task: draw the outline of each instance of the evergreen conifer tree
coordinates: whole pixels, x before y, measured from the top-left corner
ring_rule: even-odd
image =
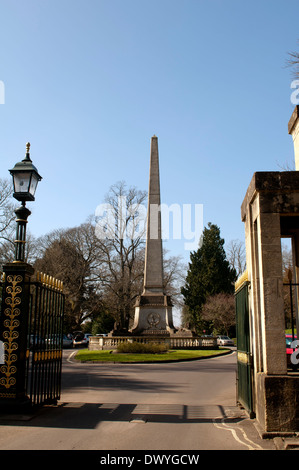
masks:
[[[226,258],[224,247],[224,240],[220,236],[220,231],[219,226],[209,223],[203,232],[201,244],[197,251],[191,252],[189,267],[186,278],[185,285],[181,290],[185,303],[188,308],[188,320],[192,327],[200,334],[205,326],[201,318],[201,309],[209,296],[221,293],[234,293],[234,282],[236,279],[236,273],[235,269],[231,268]]]

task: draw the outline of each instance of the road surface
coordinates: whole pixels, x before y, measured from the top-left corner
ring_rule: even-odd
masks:
[[[158,364],[81,364],[74,361],[71,350],[64,351],[61,400],[57,407],[46,407],[34,415],[10,416],[0,415],[0,450],[108,450],[112,452],[122,450],[192,451],[209,450],[251,450],[276,449],[272,440],[261,440],[252,422],[236,404],[236,354],[189,362]]]

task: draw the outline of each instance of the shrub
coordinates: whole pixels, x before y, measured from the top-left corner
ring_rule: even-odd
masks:
[[[126,342],[120,343],[117,349],[117,352],[122,353],[128,353],[147,354],[151,354],[164,353],[168,351],[168,345],[165,343],[156,343],[152,342],[148,343],[141,343],[134,341],[132,342]]]

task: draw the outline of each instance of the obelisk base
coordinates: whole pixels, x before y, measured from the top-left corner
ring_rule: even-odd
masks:
[[[138,298],[135,308],[135,317],[132,329],[130,330],[133,335],[160,336],[168,336],[176,332],[174,325],[173,327],[172,312],[172,304],[170,300],[170,297],[162,294],[149,294],[151,295],[144,294]]]

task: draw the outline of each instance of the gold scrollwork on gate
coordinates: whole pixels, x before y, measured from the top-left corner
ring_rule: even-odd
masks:
[[[35,352],[33,356],[33,361],[36,362],[47,362],[59,359],[63,358],[62,357],[62,351],[60,350],[51,350],[47,351],[43,351]]]
[[[22,287],[18,285],[24,278],[20,275],[7,275],[7,283],[12,285],[6,286],[6,293],[8,294],[5,299],[5,302],[8,307],[4,309],[4,314],[7,318],[4,319],[3,325],[5,328],[3,332],[4,346],[5,353],[4,356],[5,364],[0,367],[0,372],[4,375],[0,379],[0,385],[1,385],[8,389],[16,383],[16,379],[12,376],[18,371],[14,364],[17,360],[18,357],[16,353],[19,344],[15,340],[18,338],[19,334],[15,329],[19,327],[20,323],[17,318],[20,314],[20,309],[21,299],[18,295],[22,292]]]

